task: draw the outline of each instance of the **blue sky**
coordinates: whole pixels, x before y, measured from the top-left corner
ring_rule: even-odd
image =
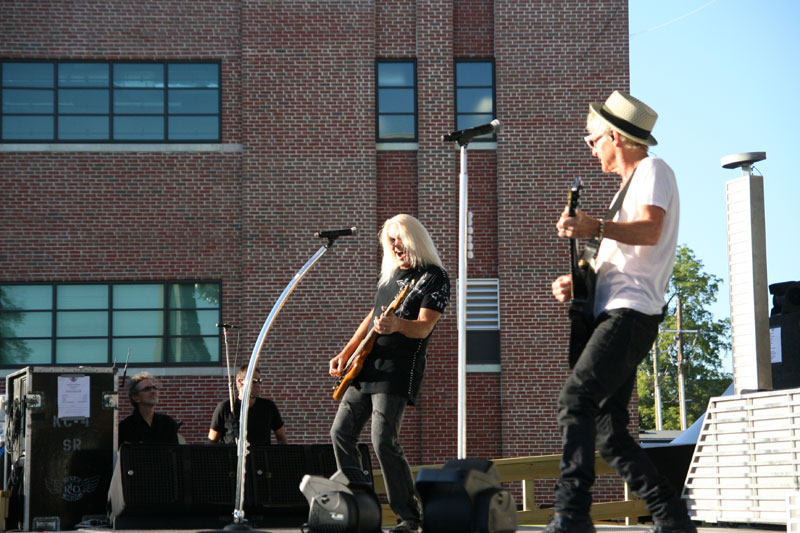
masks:
[[[766,151],[767,159],[755,164],[755,173],[764,174],[768,283],[800,280],[800,240],[794,216],[800,211],[800,157],[800,22],[800,0],[629,0],[630,67],[631,92],[660,113],[653,134],[660,143],[650,152],[666,160],[676,173],[681,196],[681,215],[679,243],[689,246],[703,263],[705,271],[724,279],[717,302],[711,310],[718,319],[730,317],[729,298],[725,190],[726,182],[741,175],[741,169],[721,169],[720,159],[727,154]]]

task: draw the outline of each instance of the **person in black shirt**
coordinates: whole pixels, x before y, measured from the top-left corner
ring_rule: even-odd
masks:
[[[275,403],[269,399],[256,397],[256,388],[262,381],[257,370],[254,374],[248,413],[247,441],[251,445],[271,445],[271,432],[275,433],[276,439],[279,444],[287,444],[284,422]],[[226,444],[235,443],[239,435],[239,427],[238,423],[241,410],[241,403],[248,364],[240,366],[236,374],[236,384],[238,392],[238,397],[232,411],[230,400],[224,400],[217,405],[213,415],[208,437],[213,442],[220,442]]]
[[[179,444],[178,433],[179,424],[169,416],[155,412],[155,407],[158,402],[158,387],[149,373],[142,372],[130,378],[127,388],[130,401],[134,409],[133,413],[124,419],[118,426],[119,439],[121,443],[156,443]]]
[[[389,503],[401,523],[392,531],[400,533],[421,533],[422,510],[409,465],[399,441],[399,433],[405,408],[417,400],[426,364],[426,349],[432,332],[449,301],[450,283],[429,233],[417,219],[409,215],[401,214],[385,221],[379,237],[383,250],[382,268],[373,308],[366,316],[342,351],[329,362],[329,372],[333,377],[342,375],[350,358],[373,329],[377,336],[360,372],[344,394],[331,430],[331,435],[338,469],[361,469],[360,455],[357,448],[358,438],[367,421],[372,418],[372,441],[385,481]],[[411,287],[395,312],[385,312],[405,284]]]

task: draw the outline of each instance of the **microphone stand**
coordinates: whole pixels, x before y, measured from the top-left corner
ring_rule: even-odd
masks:
[[[457,459],[466,459],[466,296],[468,247],[468,197],[467,148],[470,138],[457,140],[460,147],[459,202],[459,243],[458,266],[457,309],[457,340],[458,352],[457,373],[458,377],[457,446]]]
[[[317,263],[333,244],[339,235],[328,236],[328,243],[320,247],[317,251],[294,276],[277,300],[263,325],[251,355],[242,393],[242,401],[239,420],[239,436],[237,450],[237,459],[236,506],[233,512],[233,523],[225,526],[223,531],[250,531],[252,528],[246,524],[244,508],[245,486],[245,460],[248,452],[247,429],[248,423],[249,401],[253,376],[257,366],[261,351],[273,322],[298,284],[312,267]]]

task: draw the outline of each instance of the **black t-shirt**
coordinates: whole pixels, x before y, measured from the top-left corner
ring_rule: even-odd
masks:
[[[154,413],[152,425],[148,424],[143,418],[136,408],[133,413],[124,419],[118,426],[118,437],[120,443],[128,442],[131,443],[157,443],[178,444],[178,423],[166,414]]]
[[[389,393],[407,398],[412,405],[418,397],[426,364],[426,351],[430,336],[423,339],[413,339],[396,332],[389,335],[378,335],[360,373],[354,381],[354,386],[365,393]],[[450,299],[450,283],[446,270],[434,265],[409,270],[397,269],[389,283],[379,287],[375,297],[373,312],[373,318],[380,315],[382,306],[389,306],[404,285],[411,283],[411,288],[396,312],[397,316],[404,319],[417,320],[421,307],[443,313]]]
[[[250,445],[271,445],[271,432],[281,429],[284,424],[276,404],[271,400],[257,397],[247,413],[248,420],[247,439]],[[239,435],[238,430],[238,422],[241,411],[241,401],[236,399],[234,405],[234,414],[231,413],[230,400],[224,400],[217,405],[212,418],[211,428],[220,434],[219,442],[227,444],[235,442]],[[237,423],[235,431],[232,424],[235,419]]]

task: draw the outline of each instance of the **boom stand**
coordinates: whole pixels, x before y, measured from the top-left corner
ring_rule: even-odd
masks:
[[[259,360],[261,350],[265,342],[269,329],[290,295],[309,270],[315,265],[334,243],[336,237],[328,237],[328,243],[320,248],[295,275],[275,303],[262,328],[255,345],[250,359],[244,384],[243,397],[249,400],[253,376]],[[249,402],[243,400],[240,412],[239,435],[237,453],[238,462],[237,467],[236,500],[236,507],[233,512],[233,523],[225,526],[224,531],[246,531],[251,529],[246,523],[244,510],[245,482],[245,459],[248,452],[247,447],[247,434]]]

